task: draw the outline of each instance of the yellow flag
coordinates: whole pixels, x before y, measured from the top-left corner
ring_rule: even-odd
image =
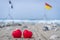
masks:
[[[47,3],[45,3],[45,8],[49,10],[53,7]]]

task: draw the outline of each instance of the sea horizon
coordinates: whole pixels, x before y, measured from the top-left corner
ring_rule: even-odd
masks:
[[[50,22],[54,23],[55,22],[60,23],[60,20],[0,20],[0,22],[30,22],[41,23],[42,22],[43,23],[47,22],[48,23],[52,23]]]

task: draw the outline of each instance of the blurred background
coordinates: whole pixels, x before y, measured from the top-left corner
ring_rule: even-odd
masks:
[[[60,0],[4,0],[0,0],[0,20],[11,20],[9,19],[14,20],[60,20],[60,5],[59,4]],[[51,5],[53,7],[49,10],[48,11],[45,7],[45,3],[47,3]],[[10,1],[11,3],[8,2]]]

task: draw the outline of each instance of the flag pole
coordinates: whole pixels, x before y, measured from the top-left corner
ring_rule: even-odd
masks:
[[[13,14],[13,4],[11,0],[9,0],[9,6],[10,4],[9,8],[9,12],[8,15],[14,24],[14,20],[11,14],[12,12]]]
[[[13,19],[12,15],[11,17],[11,12],[13,9],[13,5],[11,0],[9,0],[9,4],[10,4],[8,16],[11,18],[9,19]]]
[[[48,20],[47,14],[45,14],[49,11],[47,10],[51,10],[52,6],[50,4],[46,3],[45,2],[45,6],[46,10],[44,14],[45,20]],[[46,13],[46,11],[47,11],[47,12]]]

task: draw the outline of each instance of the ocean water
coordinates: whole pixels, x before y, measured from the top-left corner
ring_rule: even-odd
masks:
[[[40,23],[60,23],[60,20],[0,20],[0,22],[21,22],[19,23],[24,22],[29,22]]]

